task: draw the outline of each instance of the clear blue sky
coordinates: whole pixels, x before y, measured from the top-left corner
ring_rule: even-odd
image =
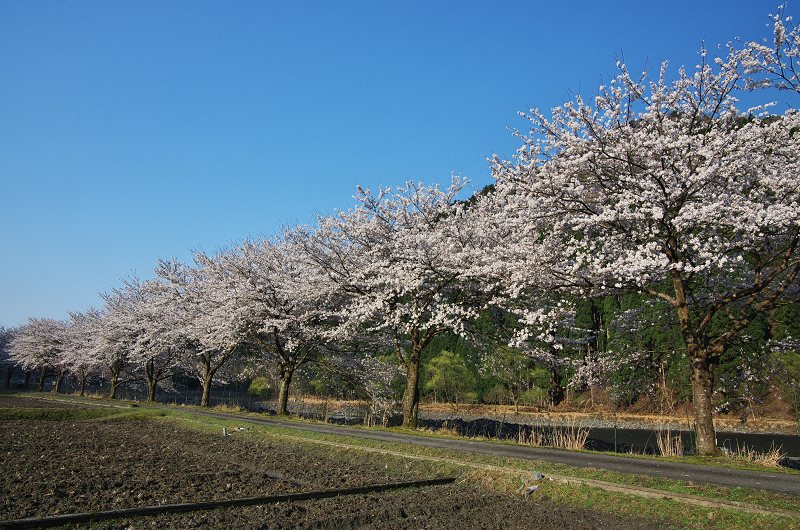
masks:
[[[189,259],[191,247],[212,251],[243,238],[274,233],[281,224],[311,223],[315,214],[351,206],[356,184],[374,189],[411,180],[448,184],[452,171],[469,177],[477,190],[491,182],[487,156],[510,157],[519,144],[507,127],[527,128],[517,111],[558,106],[574,92],[592,94],[621,51],[634,72],[643,68],[649,57],[651,73],[657,73],[660,59],[693,67],[702,40],[711,48],[734,38],[752,39],[770,36],[767,14],[776,12],[779,0],[637,1],[318,1],[72,1],[0,0],[0,326],[23,325],[29,317],[67,318],[67,311],[103,305],[96,293],[112,289],[131,271],[149,278],[158,258]],[[787,8],[800,19],[800,1]]]

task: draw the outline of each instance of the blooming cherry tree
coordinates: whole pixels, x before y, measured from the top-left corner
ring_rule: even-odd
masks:
[[[133,356],[140,331],[133,316],[135,314],[134,301],[129,298],[124,290],[116,289],[100,295],[105,300],[104,309],[92,319],[92,325],[95,329],[94,352],[95,359],[107,370],[110,382],[109,399],[116,399],[118,388],[123,385],[141,379],[133,362]]]
[[[27,371],[37,369],[41,372],[37,390],[42,391],[48,373],[54,374],[56,378],[56,385],[53,392],[59,392],[61,383],[66,372],[66,367],[63,356],[65,350],[66,334],[66,326],[64,322],[47,318],[29,318],[28,323],[19,327],[10,344],[10,356]]]
[[[484,284],[470,279],[488,253],[472,252],[477,244],[477,233],[470,224],[472,218],[454,201],[466,182],[455,176],[452,185],[446,189],[409,182],[405,187],[380,189],[378,194],[359,188],[356,207],[329,217],[319,217],[317,229],[308,234],[305,246],[309,256],[350,299],[343,309],[343,325],[337,328],[342,332],[364,331],[391,337],[396,355],[405,368],[407,384],[403,399],[404,425],[416,425],[419,400],[419,376],[421,352],[437,336],[449,330],[465,333],[467,320],[476,316]],[[400,346],[407,341],[407,350]]]
[[[156,388],[171,377],[180,364],[183,345],[179,333],[175,333],[181,325],[178,315],[169,305],[171,291],[169,285],[157,279],[143,281],[134,275],[122,279],[122,287],[114,290],[114,297],[122,303],[116,304],[116,316],[120,324],[124,326],[129,340],[129,360],[132,372],[145,380],[148,390],[148,401],[155,401]]]
[[[6,328],[0,325],[0,369],[5,370],[5,387],[9,388],[12,377],[14,372],[18,366],[17,362],[11,358],[11,342],[18,328]]]
[[[239,342],[253,347],[265,357],[257,362],[266,362],[277,366],[280,376],[278,414],[286,414],[289,389],[295,371],[304,364],[317,361],[326,356],[336,355],[331,329],[335,323],[332,309],[336,303],[335,286],[321,270],[304,259],[297,244],[277,239],[262,238],[258,240],[246,240],[226,251],[210,256],[198,252],[194,258],[216,284],[220,295],[218,301],[220,318],[228,319],[224,325]]]
[[[64,361],[69,370],[80,381],[80,395],[84,397],[87,378],[101,367],[96,352],[96,342],[100,336],[100,327],[102,320],[102,314],[97,310],[92,308],[84,312],[70,312],[70,318],[67,324],[64,357]]]
[[[174,260],[160,260],[155,271],[157,276],[167,285],[161,289],[163,297],[159,302],[159,310],[176,324],[165,341],[181,344],[185,353],[181,360],[186,367],[196,372],[204,387],[200,406],[210,407],[210,395],[214,378],[239,350],[242,340],[241,329],[226,311],[226,299],[228,295],[226,279],[216,276],[203,254],[198,252],[195,256],[196,268]]]
[[[658,79],[633,78],[624,64],[618,64],[619,74],[589,102],[579,96],[547,115],[534,109],[527,116],[533,125],[529,134],[519,134],[524,144],[511,162],[493,158],[498,194],[505,201],[507,218],[518,230],[517,248],[528,248],[541,268],[543,256],[551,278],[559,278],[557,291],[568,297],[596,295],[616,290],[642,292],[668,302],[676,314],[691,366],[698,449],[703,454],[717,454],[711,404],[715,364],[757,315],[798,299],[800,223],[800,115],[792,111],[780,116],[755,116],[737,111],[732,93],[742,81],[746,66],[737,54],[709,63],[703,50],[701,64],[692,72],[681,68],[675,81],[667,79],[668,64],[663,64]],[[541,278],[521,275],[520,285],[537,283]]]
[[[743,80],[742,86],[749,89],[769,87],[800,92],[800,27],[794,25],[792,17],[786,15],[786,4],[779,6],[778,13],[769,17],[773,22],[773,39],[769,41],[765,39],[759,42],[746,42],[728,43],[727,48],[743,63],[745,76]],[[736,44],[741,44],[742,48],[737,50]]]

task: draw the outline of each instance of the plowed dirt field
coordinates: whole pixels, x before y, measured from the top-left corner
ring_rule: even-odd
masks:
[[[353,451],[309,450],[304,446],[277,438],[261,443],[242,437],[200,432],[157,419],[69,419],[17,419],[0,421],[0,520],[7,520],[160,505],[333,489],[433,478],[445,475],[432,463],[418,461],[390,466],[370,454]],[[661,528],[651,521],[611,516],[552,504],[542,497],[498,493],[457,481],[452,484],[310,500],[196,511],[188,513],[111,520],[77,526],[96,528],[232,528],[275,529],[425,528],[440,529],[491,528],[510,529],[620,529]],[[29,398],[0,396],[0,408],[73,407]]]

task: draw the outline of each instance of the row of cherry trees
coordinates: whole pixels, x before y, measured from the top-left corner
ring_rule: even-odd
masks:
[[[179,368],[193,371],[203,384],[202,405],[207,406],[213,381],[222,369],[240,375],[245,368],[272,366],[280,372],[279,411],[285,414],[289,388],[295,371],[308,362],[353,378],[376,399],[387,393],[397,369],[379,359],[374,353],[391,349],[405,364],[409,383],[407,421],[416,422],[420,352],[434,337],[461,324],[476,312],[474,300],[463,300],[468,269],[463,268],[471,242],[468,231],[451,209],[465,182],[457,178],[447,190],[413,184],[396,190],[382,189],[378,197],[359,189],[359,207],[319,221],[317,228],[299,227],[284,230],[280,237],[248,240],[212,255],[196,250],[191,265],[172,260],[159,261],[153,280],[124,279],[122,287],[104,294],[104,309],[71,314],[69,322],[34,319],[15,331],[10,346],[11,356],[25,368],[85,374],[100,368],[109,376],[112,398],[120,385],[134,378],[147,381],[151,401],[157,385],[171,376]],[[411,344],[407,360],[400,342]],[[483,286],[475,281],[476,293]]]
[[[456,200],[467,182],[456,176],[446,189],[414,183],[373,193],[359,188],[355,208],[319,218],[314,226],[287,227],[278,237],[246,241],[212,255],[195,251],[192,264],[161,260],[153,280],[126,279],[122,287],[104,295],[104,309],[73,314],[68,323],[36,319],[16,330],[9,350],[26,367],[49,366],[83,375],[99,364],[110,374],[113,389],[133,373],[146,379],[151,391],[178,366],[192,367],[204,386],[203,405],[207,405],[213,379],[226,369],[240,374],[244,366],[275,365],[281,376],[279,407],[283,413],[294,372],[308,362],[354,377],[378,397],[394,374],[391,365],[378,359],[374,352],[392,351],[407,380],[402,405],[405,424],[416,424],[421,353],[444,332],[503,341],[508,348],[486,350],[519,352],[550,368],[562,363],[564,349],[592,349],[599,337],[575,322],[575,303],[611,294],[637,293],[651,298],[663,316],[673,322],[689,363],[699,452],[716,454],[711,398],[716,382],[714,369],[756,318],[798,302],[800,223],[800,113],[769,114],[769,96],[800,93],[796,62],[800,53],[800,35],[782,9],[773,17],[774,37],[770,42],[729,43],[715,60],[703,49],[695,70],[679,69],[673,80],[665,62],[656,78],[632,76],[624,63],[590,101],[579,96],[548,113],[530,110],[531,132],[517,133],[523,144],[512,160],[492,159],[495,190],[466,203]],[[636,357],[637,351],[615,351],[593,364],[584,358],[578,378],[612,370],[602,364]],[[740,112],[735,95],[743,90],[763,95],[763,105]],[[629,326],[630,312],[619,311],[619,327]],[[496,315],[495,323],[486,327],[487,315]]]
[[[166,384],[177,371],[194,373],[203,384],[202,406],[207,406],[215,377],[229,380],[268,364],[280,372],[279,412],[286,413],[289,386],[296,369],[309,361],[348,374],[359,381],[378,400],[387,389],[393,370],[349,345],[365,343],[353,335],[334,334],[342,299],[320,272],[303,261],[292,243],[266,238],[256,241],[249,240],[213,255],[194,251],[192,266],[172,260],[159,262],[153,279],[143,281],[135,277],[124,278],[122,287],[102,295],[105,302],[103,309],[71,314],[68,322],[31,318],[28,324],[12,331],[8,347],[12,358],[25,369],[41,370],[40,390],[47,370],[57,374],[56,392],[63,374],[71,372],[83,381],[88,374],[102,370],[111,382],[110,397],[114,399],[118,386],[134,380],[147,382],[149,400],[153,402],[157,385]]]

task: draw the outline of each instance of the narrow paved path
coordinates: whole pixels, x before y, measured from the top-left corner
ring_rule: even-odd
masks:
[[[193,411],[191,412],[213,417],[276,427],[334,435],[368,439],[385,442],[411,444],[451,450],[568,465],[578,467],[588,467],[655,477],[708,483],[722,486],[751,488],[790,494],[800,495],[800,473],[776,473],[721,467],[698,465],[586,452],[579,452],[539,447],[493,443],[477,441],[414,435],[325,424],[291,422],[266,418],[255,418],[209,411]]]

